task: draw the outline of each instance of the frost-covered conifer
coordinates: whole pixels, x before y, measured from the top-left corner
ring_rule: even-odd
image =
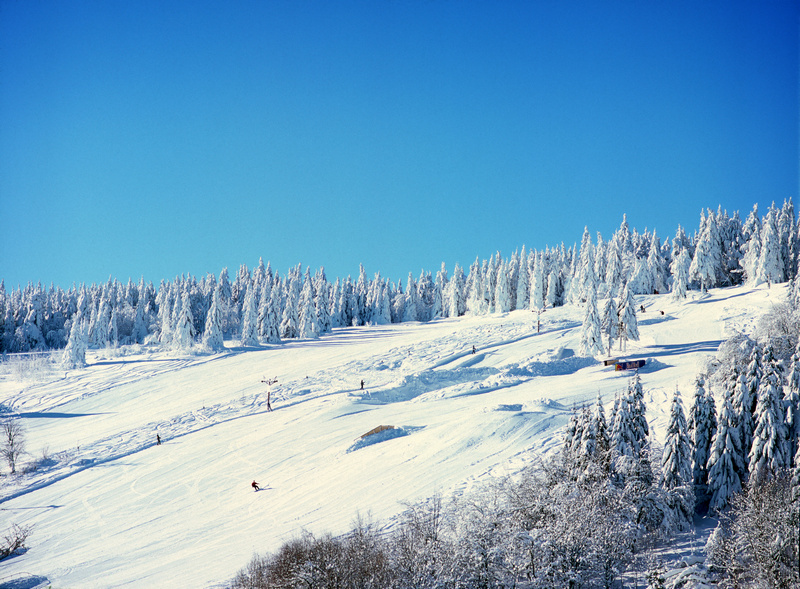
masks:
[[[449,282],[448,297],[448,316],[453,317],[457,317],[462,316],[466,313],[467,307],[465,295],[466,285],[466,281],[463,269],[457,262],[453,274],[453,279]]]
[[[753,441],[749,456],[749,475],[757,484],[762,482],[782,469],[790,465],[791,459],[787,454],[784,415],[782,404],[782,381],[777,362],[774,358],[771,347],[766,345],[762,359],[763,373],[758,390]]]
[[[307,269],[299,301],[299,326],[298,337],[306,339],[315,339],[319,337],[319,327],[317,317],[314,292],[312,282],[309,271]]]
[[[787,446],[789,454],[793,460],[800,445],[800,343],[792,357],[785,393]]]
[[[519,260],[519,267],[517,275],[516,296],[515,309],[519,310],[524,309],[528,309],[530,305],[530,274],[531,270],[530,266],[532,257],[527,254],[524,245]]]
[[[686,298],[689,280],[688,278],[691,261],[687,248],[682,248],[678,256],[674,258],[670,268],[673,276],[672,293],[673,300],[681,300]]]
[[[254,282],[247,286],[242,309],[242,322],[241,345],[245,347],[252,346],[257,346],[259,342],[258,335],[258,323],[257,288]]]
[[[531,281],[530,298],[530,310],[538,310],[545,307],[545,298],[547,286],[543,254],[540,252],[535,255],[533,265]]]
[[[662,485],[665,489],[670,490],[693,483],[692,469],[691,446],[687,429],[687,424],[679,390],[676,388],[673,398],[662,458]]]
[[[88,346],[86,333],[87,327],[83,318],[79,312],[73,316],[68,341],[62,357],[62,363],[65,368],[83,368],[86,364],[86,351]]]
[[[411,273],[409,273],[406,288],[404,304],[403,321],[418,321],[418,300],[416,284]]]
[[[601,325],[602,333],[608,337],[608,348],[610,354],[611,352],[613,343],[617,338],[619,334],[619,320],[617,306],[615,301],[612,297],[608,297],[604,306]]]
[[[594,287],[594,283],[587,283],[585,311],[579,347],[579,354],[583,356],[592,356],[603,353],[603,349],[600,317],[597,309],[596,298]]]
[[[707,488],[707,479],[708,475],[707,466],[711,443],[716,432],[716,413],[713,398],[705,389],[705,379],[699,374],[695,382],[695,388],[694,403],[690,410],[688,422],[688,428],[692,446],[692,457],[693,481],[699,495],[705,495]]]
[[[509,261],[503,259],[498,266],[494,295],[495,305],[494,311],[500,313],[508,313],[512,307]]]
[[[652,287],[654,291],[660,292],[666,292],[667,288],[667,280],[665,266],[661,251],[660,241],[654,230],[651,240],[647,261],[648,271],[652,281]]]
[[[756,269],[756,285],[765,282],[769,284],[783,282],[784,280],[784,262],[781,256],[781,245],[776,225],[777,221],[776,218],[777,212],[773,205],[765,219],[762,228],[760,255]]]
[[[315,274],[313,288],[316,295],[315,304],[320,334],[330,333],[332,327],[331,314],[330,287],[325,274],[324,268],[320,268],[320,270]],[[388,317],[387,323],[392,321],[387,303],[386,309],[381,308],[381,312]]]
[[[180,307],[174,329],[172,341],[172,347],[183,350],[188,349],[192,346],[196,333],[193,320],[189,298],[189,294],[187,290],[183,290],[179,300],[181,301]]]
[[[222,331],[222,312],[220,306],[221,288],[218,286],[213,289],[211,304],[206,318],[205,329],[203,336],[203,343],[205,347],[212,351],[219,351],[224,349],[224,345]]]
[[[620,322],[620,345],[622,350],[627,350],[627,340],[639,341],[638,321],[637,323],[635,304],[631,293],[626,283],[626,285],[623,290],[620,302],[619,314]]]
[[[717,285],[717,269],[721,267],[721,250],[716,230],[716,224],[713,213],[709,212],[708,218],[701,215],[701,226],[700,235],[695,250],[693,259],[689,269],[690,278],[699,280],[701,284],[701,291],[705,293],[707,289]]]
[[[634,435],[637,443],[637,447],[641,450],[646,448],[648,444],[649,432],[649,427],[646,418],[646,409],[644,401],[644,392],[640,377],[637,371],[629,381],[628,390],[629,394],[632,414],[632,420]]]
[[[299,311],[300,289],[301,287],[299,277],[295,272],[286,277],[284,284],[284,291],[285,301],[281,318],[280,333],[281,337],[290,339],[299,337]],[[354,315],[353,320],[355,323],[360,315]]]
[[[712,443],[707,465],[708,475],[708,493],[710,497],[709,509],[719,512],[724,509],[728,504],[730,497],[742,490],[740,474],[744,469],[744,463],[738,429],[736,423],[736,415],[731,402],[730,395],[725,400],[721,411],[715,436]]]

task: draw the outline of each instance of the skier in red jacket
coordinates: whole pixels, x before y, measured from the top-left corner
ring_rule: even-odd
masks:
[[[256,481],[254,480],[251,484],[255,491],[259,491],[260,489],[260,488]]]

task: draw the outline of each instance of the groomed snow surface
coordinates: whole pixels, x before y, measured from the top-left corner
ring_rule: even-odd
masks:
[[[602,358],[577,358],[583,307],[567,306],[543,312],[540,334],[536,332],[536,314],[528,311],[418,323],[338,329],[320,339],[243,349],[228,341],[225,353],[210,355],[178,353],[143,347],[88,352],[86,369],[27,373],[8,361],[0,367],[0,402],[4,410],[20,417],[26,432],[27,466],[38,463],[34,472],[0,478],[0,533],[15,524],[33,527],[26,552],[0,562],[0,585],[19,587],[223,587],[255,552],[266,553],[306,530],[316,534],[346,532],[359,514],[386,528],[407,503],[439,494],[464,494],[490,477],[512,474],[556,448],[572,407],[603,396],[608,416],[615,393],[625,390],[630,374],[603,365]],[[785,284],[771,287],[717,289],[677,304],[668,295],[636,296],[641,339],[620,355],[616,346],[611,356],[648,360],[641,373],[651,430],[657,443],[662,443],[673,391],[678,385],[688,411],[695,378],[725,339],[737,331],[751,333],[759,316],[787,297]],[[272,412],[267,411],[267,386],[261,379],[277,377],[271,392]],[[396,427],[362,439],[361,435],[382,424]],[[263,490],[255,493],[249,484],[255,479]]]

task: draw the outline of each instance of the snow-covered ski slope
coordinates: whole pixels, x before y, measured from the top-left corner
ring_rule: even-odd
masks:
[[[601,359],[576,358],[584,309],[570,305],[543,312],[540,333],[536,333],[536,314],[526,311],[407,324],[339,329],[319,340],[243,349],[230,342],[225,353],[210,356],[182,354],[146,348],[89,352],[87,369],[54,373],[37,382],[23,381],[5,366],[0,371],[0,404],[21,418],[27,433],[28,461],[40,460],[45,447],[51,456],[32,473],[0,479],[0,525],[4,531],[13,523],[34,526],[27,552],[0,563],[0,584],[10,579],[45,578],[55,587],[208,587],[222,585],[257,552],[268,552],[302,531],[342,533],[359,514],[385,525],[409,503],[435,494],[464,493],[490,476],[510,474],[556,447],[573,405],[593,402],[600,392],[610,412],[615,393],[625,389],[630,375],[602,365]],[[785,284],[771,287],[718,289],[678,304],[665,295],[635,297],[647,310],[638,314],[641,340],[629,343],[624,359],[648,359],[641,373],[651,428],[661,443],[673,390],[679,386],[688,410],[695,377],[725,338],[737,331],[751,333],[760,315],[787,297]],[[277,376],[271,395],[273,411],[267,412],[267,386],[259,381]],[[363,439],[359,436],[382,424],[397,428]],[[263,487],[259,493],[250,488],[254,479]]]

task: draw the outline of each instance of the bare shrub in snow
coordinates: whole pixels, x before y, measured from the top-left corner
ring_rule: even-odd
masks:
[[[24,431],[22,426],[18,419],[12,418],[7,418],[0,421],[0,456],[8,463],[12,474],[15,474],[17,465],[20,458],[25,452],[25,440]]]
[[[14,523],[4,537],[2,542],[0,542],[0,560],[7,558],[16,552],[25,548],[25,543],[32,530],[32,526],[21,526]]]
[[[732,497],[730,511],[722,515],[718,526],[707,544],[709,565],[720,575],[719,586],[725,588],[745,587],[786,589],[800,587],[800,562],[798,542],[798,528],[800,521],[797,502],[791,503],[791,477],[784,472],[757,485],[749,485],[745,492]]]

